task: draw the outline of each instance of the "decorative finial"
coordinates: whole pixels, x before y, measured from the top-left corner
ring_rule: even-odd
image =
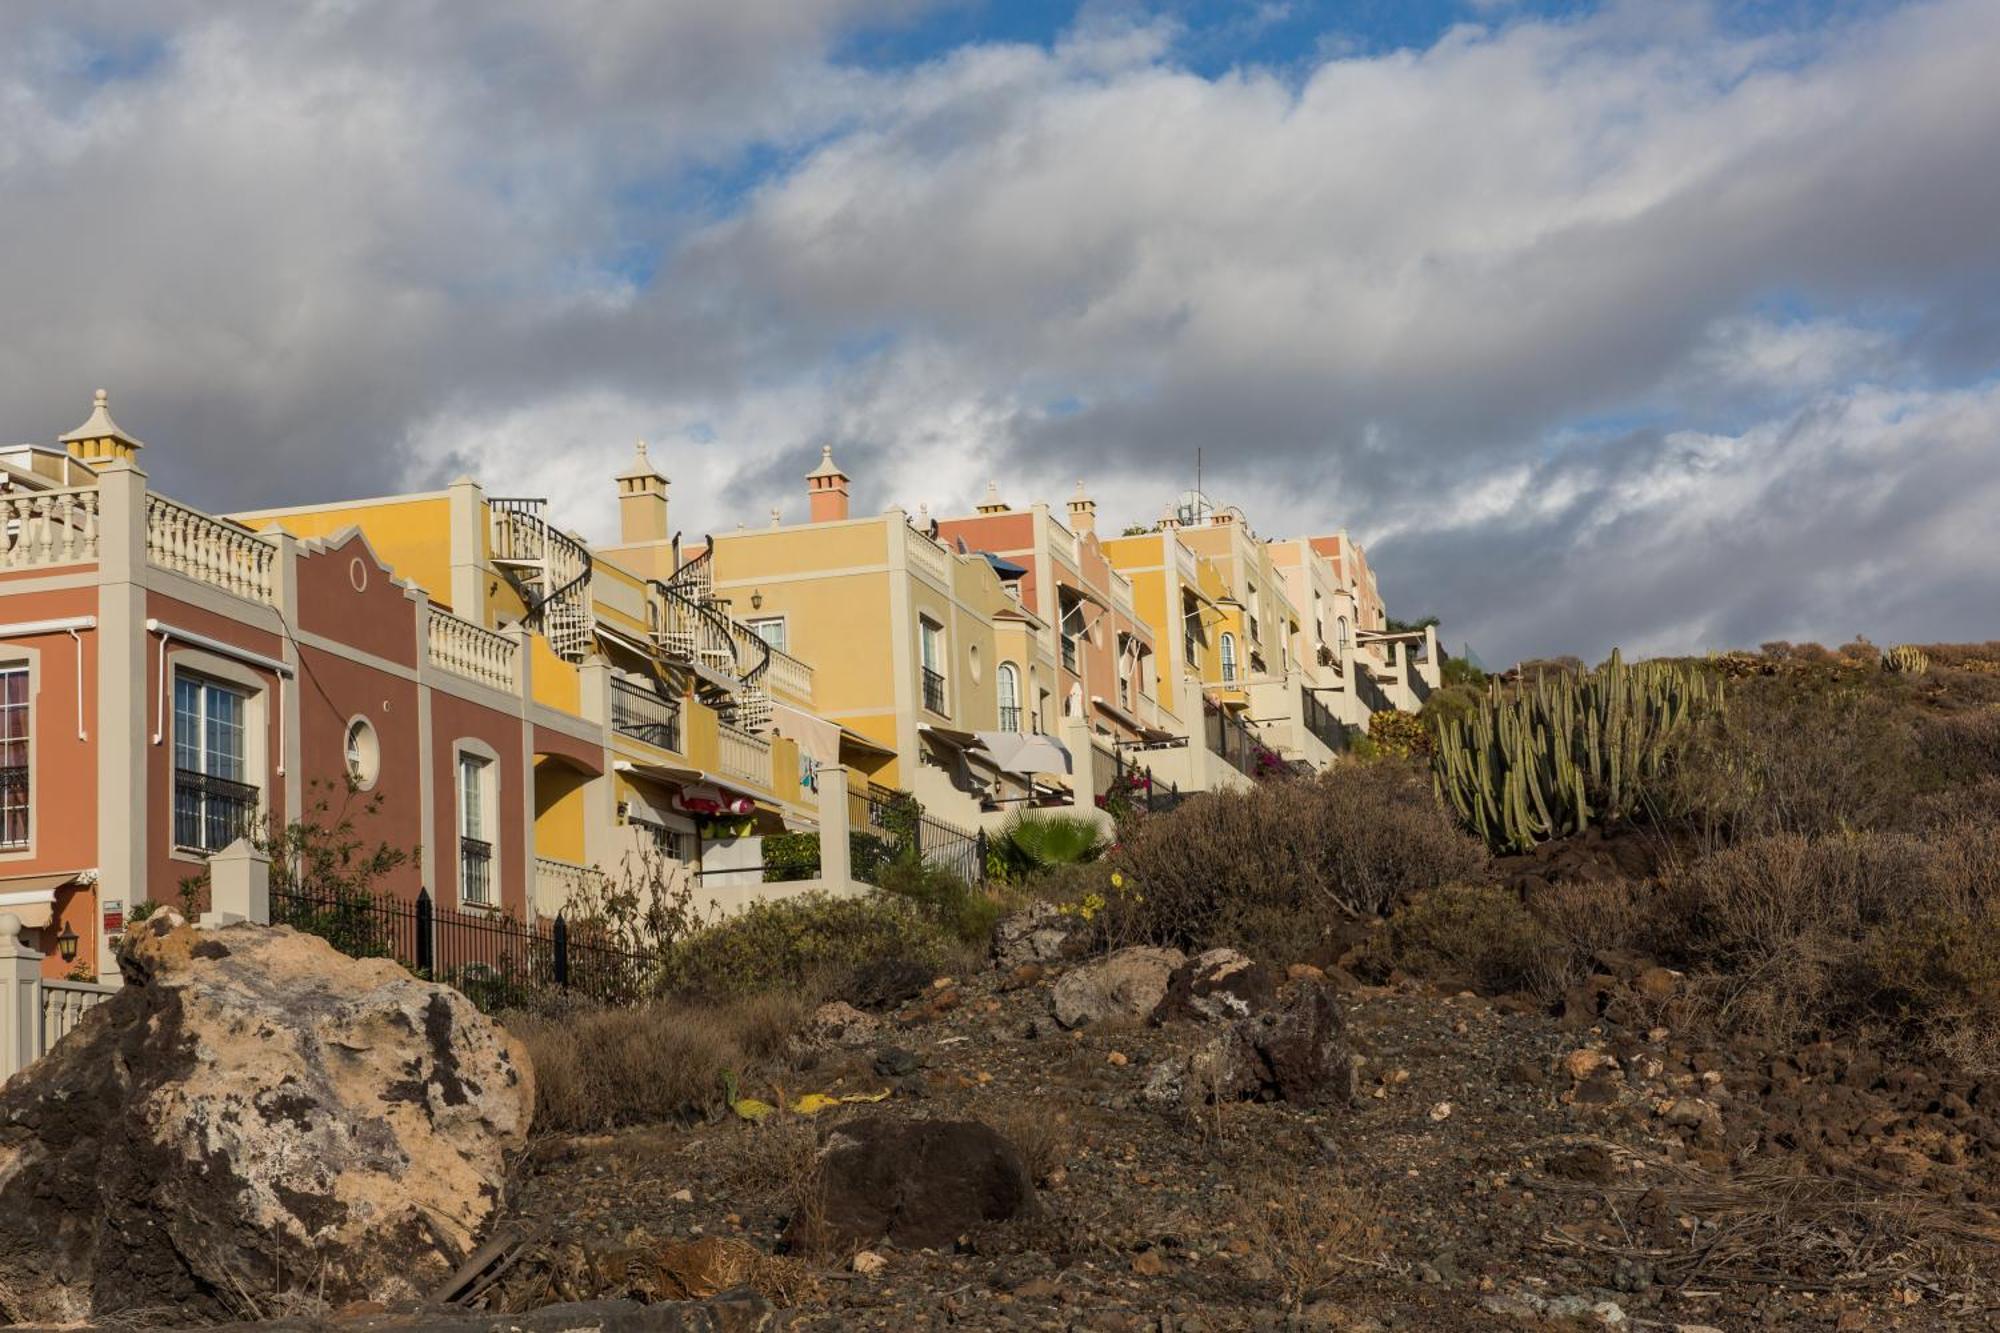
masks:
[[[822,462],[831,464],[831,446],[829,442],[822,445]]]
[[[99,388],[94,391],[94,407],[99,408],[108,408],[108,390],[103,388]]]
[[[774,528],[782,526],[782,516],[780,507],[773,505],[769,511],[771,520],[771,524]]]
[[[1076,483],[1075,493],[1078,498],[1083,498],[1085,495],[1085,485],[1083,479],[1079,478]]]
[[[997,480],[988,480],[986,491],[987,497],[991,500],[998,500],[998,491]]]
[[[636,441],[636,455],[639,460],[644,461],[648,458],[648,448],[647,443],[642,437]]]

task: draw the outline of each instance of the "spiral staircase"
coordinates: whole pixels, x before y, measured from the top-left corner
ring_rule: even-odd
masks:
[[[590,583],[593,563],[584,543],[556,528],[545,516],[546,500],[525,498],[495,498],[490,501],[492,562],[510,581],[528,608],[522,624],[543,635],[558,658],[579,664],[596,646]]]
[[[714,596],[711,549],[680,565],[671,579],[651,581],[663,604],[663,614],[655,638],[660,650],[670,661],[694,667],[697,689],[711,696],[710,700],[737,729],[759,732],[769,728],[773,710],[767,684],[771,658],[770,644],[729,615],[727,601]]]

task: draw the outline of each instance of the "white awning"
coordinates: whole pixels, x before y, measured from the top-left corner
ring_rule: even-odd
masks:
[[[812,758],[817,766],[840,766],[841,729],[838,724],[821,719],[794,707],[774,700],[771,705],[773,730],[778,734],[794,741],[800,750]]]
[[[1030,777],[1037,774],[1066,774],[1072,771],[1070,754],[1062,742],[1044,734],[1025,734],[1009,732],[982,732],[977,734],[981,747],[991,754],[1000,771]]]
[[[58,873],[0,879],[0,914],[11,914],[18,918],[24,928],[35,929],[48,927],[52,923],[56,891],[75,882],[79,872]]]

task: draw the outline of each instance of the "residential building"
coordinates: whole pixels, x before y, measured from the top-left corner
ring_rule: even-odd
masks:
[[[907,789],[942,819],[968,824],[990,820],[1021,804],[1064,799],[1070,766],[1063,743],[1055,737],[1066,682],[1083,678],[1060,663],[1056,630],[1038,607],[1042,592],[1029,566],[946,536],[942,526],[897,508],[858,517],[850,509],[850,479],[833,460],[830,446],[807,478],[808,521],[718,534],[708,544],[715,595],[773,639],[814,662],[818,711],[848,738],[855,765],[878,786]],[[1100,638],[1114,641],[1112,626],[1100,626]]]
[[[684,861],[718,902],[757,892],[755,833],[811,822],[810,769],[772,721],[786,708],[811,725],[812,674],[692,593],[595,557],[532,502],[491,499],[469,479],[435,493],[224,518],[148,490],[138,440],[118,427],[101,392],[86,423],[50,447],[0,449],[0,908],[21,918],[54,970],[108,971],[108,943],[141,902],[177,898],[213,853],[254,825],[307,817],[322,803],[353,818],[355,836],[414,853],[380,887],[407,898],[427,887],[440,907],[519,914],[556,911],[585,879],[637,846],[660,846]]]

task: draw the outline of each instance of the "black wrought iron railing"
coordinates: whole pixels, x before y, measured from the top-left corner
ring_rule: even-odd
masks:
[[[258,809],[259,789],[254,786],[187,769],[175,769],[173,843],[179,848],[207,853],[219,851],[252,830]]]
[[[925,708],[933,713],[947,715],[946,687],[945,677],[931,667],[923,667],[922,672],[922,682],[923,700]]]
[[[463,903],[482,906],[489,905],[494,902],[492,879],[493,848],[491,842],[464,836],[459,838],[460,854],[460,898]]]
[[[605,1003],[635,1002],[651,995],[661,959],[657,951],[597,922],[565,919],[520,921],[488,909],[467,911],[437,906],[426,889],[412,902],[388,894],[328,893],[310,888],[272,887],[272,921],[318,935],[351,957],[389,957],[430,979],[454,986],[487,1011],[526,1006],[563,993],[585,995]]]
[[[1077,639],[1066,633],[1060,636],[1061,650],[1061,661],[1064,668],[1072,672],[1078,671],[1078,658]]]
[[[1018,705],[1004,705],[999,706],[998,715],[999,729],[1004,732],[1019,732],[1021,727],[1021,711]]]
[[[677,752],[681,750],[679,709],[672,703],[653,692],[622,681],[614,681],[611,696],[611,717],[613,730],[660,748]]]
[[[931,866],[947,870],[969,887],[985,882],[986,840],[983,832],[960,828],[927,814],[917,800],[905,793],[869,793],[859,796],[866,813],[851,832],[850,857],[853,877],[867,883],[878,883],[881,870],[900,858],[914,857]]]
[[[29,768],[25,765],[0,766],[0,847],[16,848],[28,845],[29,775]]]
[[[1337,720],[1321,701],[1314,690],[1301,686],[1301,716],[1307,730],[1335,752],[1344,751],[1349,745],[1349,729]]]
[[[1246,723],[1225,711],[1218,709],[1205,715],[1205,738],[1208,749],[1247,776],[1258,776],[1257,756],[1265,749]]]

